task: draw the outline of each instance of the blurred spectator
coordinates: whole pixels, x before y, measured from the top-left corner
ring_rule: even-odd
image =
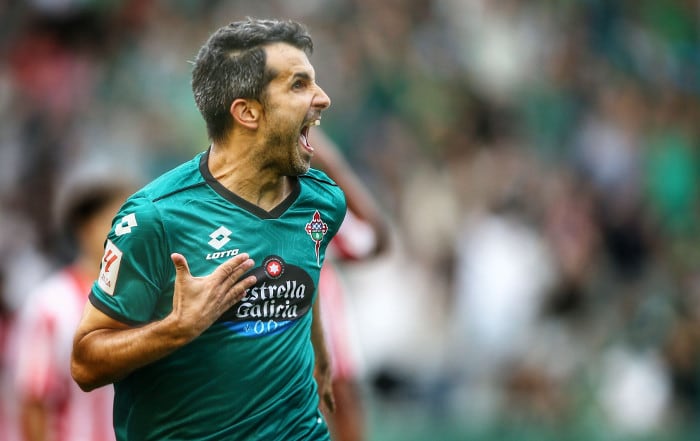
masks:
[[[58,196],[56,207],[59,231],[68,238],[73,252],[71,263],[61,268],[33,289],[24,301],[17,320],[14,347],[16,351],[16,392],[22,439],[29,441],[63,440],[68,441],[104,441],[114,439],[111,417],[113,394],[111,388],[104,388],[89,394],[82,392],[72,379],[70,373],[70,356],[74,331],[81,316],[91,284],[97,278],[104,240],[111,225],[111,220],[135,184],[124,180],[124,176],[111,176],[98,170],[76,170],[68,176]]]
[[[13,354],[10,347],[10,340],[11,330],[13,329],[15,316],[14,312],[7,303],[5,279],[4,271],[0,268],[0,431],[3,435],[3,439],[10,441],[16,441],[16,435],[15,399],[11,378],[12,364],[13,359],[11,358]]]
[[[452,357],[459,363],[457,369],[464,377],[466,401],[478,396],[477,405],[486,410],[490,405],[497,414],[505,401],[502,388],[509,374],[508,369],[522,359],[527,351],[540,312],[553,283],[553,258],[542,234],[534,227],[532,217],[525,202],[528,174],[523,157],[509,146],[495,147],[483,153],[490,161],[481,163],[493,174],[499,173],[502,178],[494,184],[484,205],[467,216],[462,228],[457,234],[455,296],[449,320],[453,329]]]

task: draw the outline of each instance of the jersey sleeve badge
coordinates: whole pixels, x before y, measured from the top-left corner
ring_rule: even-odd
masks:
[[[123,253],[111,240],[107,240],[104,254],[101,261],[101,267],[98,282],[99,287],[106,293],[110,295],[114,295],[114,290],[118,277],[119,269]]]

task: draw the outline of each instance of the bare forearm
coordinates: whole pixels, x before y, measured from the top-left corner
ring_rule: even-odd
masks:
[[[316,379],[321,403],[331,412],[335,412],[335,403],[333,395],[331,372],[331,361],[326,346],[325,337],[320,312],[320,298],[318,298],[313,307],[313,317],[311,339],[315,354],[315,371],[314,375]]]
[[[20,410],[21,433],[24,440],[29,441],[46,441],[48,439],[48,411],[43,403],[35,400],[27,400],[22,403]]]
[[[177,331],[177,327],[173,327],[167,319],[152,323],[142,327],[125,329],[102,329],[94,330],[83,335],[77,334],[74,343],[71,365],[71,371],[74,379],[83,390],[87,391],[117,381],[137,369],[164,357],[194,338],[193,336]]]
[[[375,198],[349,164],[333,141],[321,131],[314,131],[315,138],[314,145],[319,145],[314,157],[316,162],[344,191],[348,208],[357,218],[369,224],[374,232],[376,239],[373,255],[378,255],[385,252],[389,248],[390,233],[388,220],[384,216]]]
[[[312,346],[314,348],[316,368],[322,370],[330,369],[330,360],[325,341],[325,338],[322,321],[320,315],[320,298],[318,298],[314,304],[312,309],[313,317],[311,335]]]
[[[210,275],[203,277],[192,277],[185,256],[174,252],[171,256],[176,272],[172,311],[165,319],[135,328],[113,319],[97,309],[88,302],[75,335],[71,360],[71,372],[74,379],[83,390],[90,390],[116,381],[123,378],[135,370],[162,358],[196,338],[227,310],[244,296],[246,290],[257,282],[256,276],[241,277],[255,264],[246,253],[241,253],[223,263]]]

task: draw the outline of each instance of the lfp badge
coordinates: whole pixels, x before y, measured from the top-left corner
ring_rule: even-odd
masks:
[[[317,260],[317,264],[320,269],[320,248],[324,235],[328,232],[328,227],[326,223],[322,221],[320,214],[318,210],[316,210],[311,221],[306,224],[305,230],[309,235],[315,244],[315,252]]]

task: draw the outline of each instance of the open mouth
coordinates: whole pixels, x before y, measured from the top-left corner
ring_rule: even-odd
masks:
[[[313,147],[309,144],[308,138],[311,125],[312,126],[316,126],[320,124],[320,119],[316,119],[304,125],[301,130],[299,138],[301,144],[310,154],[314,151]]]

